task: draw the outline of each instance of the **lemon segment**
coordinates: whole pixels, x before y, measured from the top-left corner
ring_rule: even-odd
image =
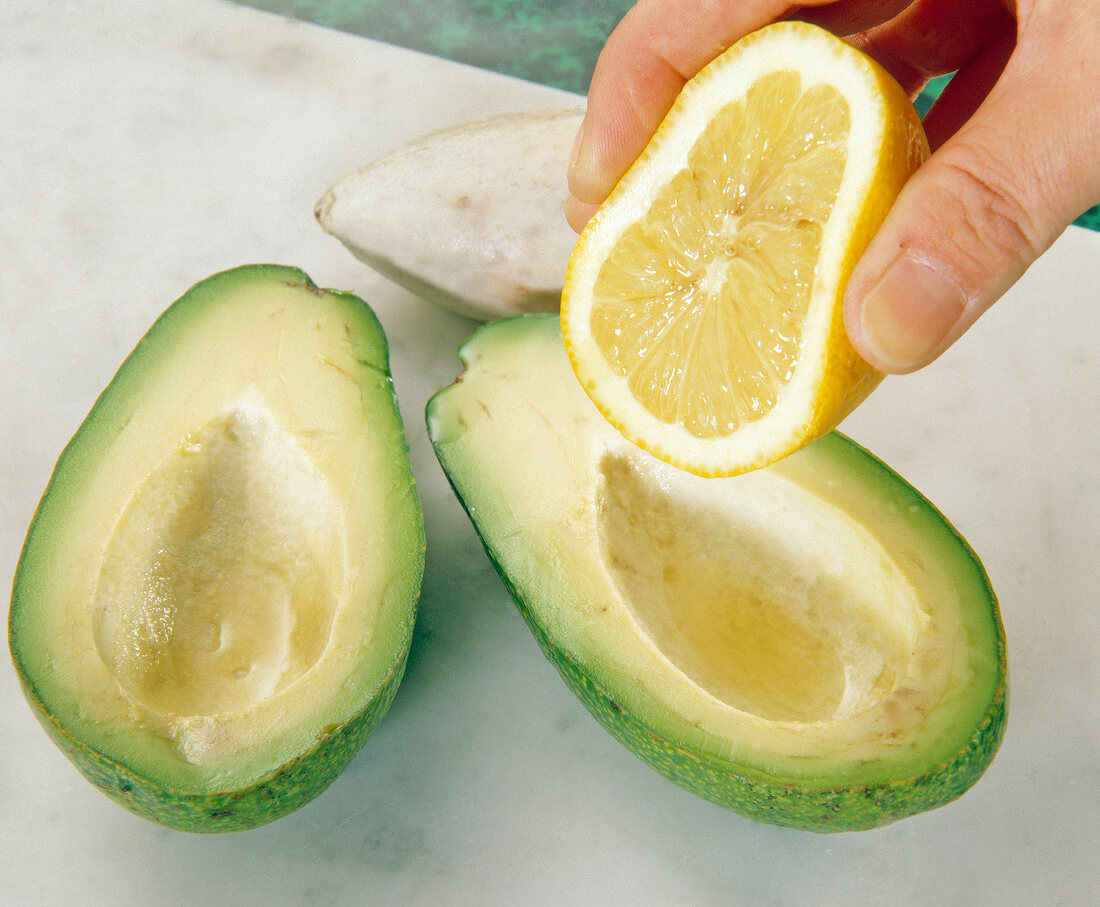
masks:
[[[628,439],[664,460],[702,475],[732,475],[771,463],[834,427],[883,377],[857,355],[844,333],[840,307],[847,275],[909,175],[928,153],[914,108],[893,80],[868,58],[823,30],[801,23],[781,23],[759,31],[735,45],[689,83],[647,147],[581,235],[567,270],[561,314],[566,343],[576,375],[601,411]]]

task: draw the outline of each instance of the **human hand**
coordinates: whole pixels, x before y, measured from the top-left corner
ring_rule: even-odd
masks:
[[[612,33],[596,65],[569,173],[570,198],[565,214],[578,232],[643,147],[687,80],[737,39],[779,18],[794,17],[826,27],[878,60],[913,98],[931,77],[957,71],[923,122],[934,154],[910,179],[852,273],[844,297],[845,324],[852,343],[869,363],[886,372],[907,373],[928,364],[965,333],[1083,211],[1100,200],[1100,55],[1100,22],[1093,0],[809,0],[799,5],[776,0],[640,0]]]

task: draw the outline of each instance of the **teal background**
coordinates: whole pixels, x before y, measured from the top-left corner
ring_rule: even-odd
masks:
[[[402,0],[237,0],[247,5],[532,81],[584,94],[601,48],[616,23],[633,4],[633,0]],[[948,81],[947,77],[932,81],[916,102],[917,110],[923,115]],[[1100,204],[1083,213],[1076,224],[1100,231]]]

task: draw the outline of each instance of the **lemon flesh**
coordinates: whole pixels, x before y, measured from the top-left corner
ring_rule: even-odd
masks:
[[[745,100],[732,101],[711,120],[689,155],[687,165],[658,194],[647,216],[626,230],[598,274],[590,319],[592,336],[610,365],[628,381],[632,393],[657,420],[678,424],[700,438],[728,435],[774,408],[798,363],[823,231],[843,175],[849,120],[846,99],[830,86],[817,86],[803,93],[799,74],[779,71],[754,83]],[[766,135],[759,124],[773,121],[780,110],[785,122]]]

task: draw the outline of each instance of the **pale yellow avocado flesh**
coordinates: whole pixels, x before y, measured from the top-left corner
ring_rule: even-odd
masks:
[[[867,828],[952,799],[977,779],[999,743],[1004,712],[1004,643],[996,602],[979,561],[933,506],[872,456],[835,434],[765,469],[729,479],[703,479],[660,462],[624,440],[600,415],[572,376],[556,320],[527,317],[484,327],[461,351],[467,367],[457,383],[438,394],[429,407],[429,428],[440,459],[493,559],[549,657],[604,725],[660,771],[706,797],[768,821],[814,828]]]
[[[599,548],[620,604],[652,647],[704,695],[748,718],[806,724],[846,722],[881,704],[907,676],[915,690],[933,678],[916,676],[915,657],[941,661],[942,640],[926,637],[930,619],[896,565],[867,531],[853,521],[834,519],[817,498],[791,487],[770,487],[764,482],[741,482],[743,494],[726,493],[720,504],[693,483],[657,482],[626,457],[607,454],[600,463],[595,506]]]
[[[236,791],[270,780],[288,763],[307,756],[348,722],[364,723],[363,714],[383,690],[387,706],[404,668],[423,568],[422,520],[389,374],[385,340],[374,314],[356,297],[318,289],[295,269],[259,265],[223,273],[200,284],[164,314],[129,358],[63,455],[32,524],[17,580],[11,619],[12,650],[29,696],[57,739],[78,745],[77,761],[121,766],[124,793],[131,774],[165,792],[152,798],[171,802],[176,795]],[[285,790],[285,804],[263,802],[240,821],[258,825],[296,800],[298,790]],[[181,826],[210,824],[200,805],[181,808]]]

